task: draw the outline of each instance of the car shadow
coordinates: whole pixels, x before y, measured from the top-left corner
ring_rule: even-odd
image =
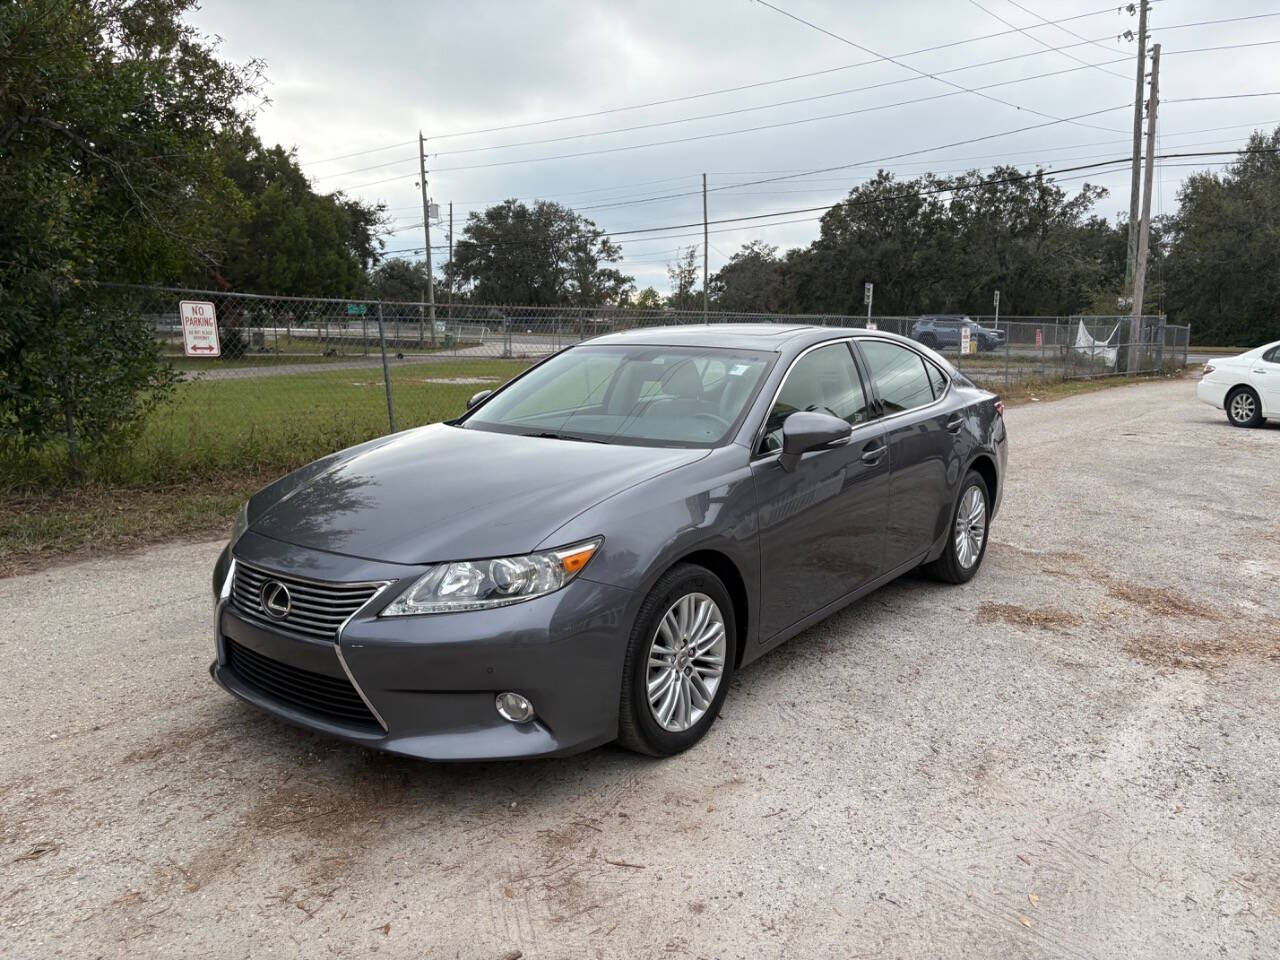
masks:
[[[708,757],[720,757],[733,738],[754,732],[746,726],[761,723],[767,714],[787,711],[787,703],[793,701],[796,671],[854,651],[861,637],[878,637],[903,616],[903,606],[936,604],[931,594],[949,589],[921,575],[909,574],[790,639],[734,675],[723,713],[701,744],[684,754],[665,759],[638,755],[611,744],[571,756],[484,762],[434,762],[382,753],[302,729],[231,698],[218,698],[215,723],[228,731],[236,755],[254,757],[260,774],[264,764],[294,791],[301,778],[328,795],[330,803],[352,818],[386,820],[401,811],[417,819],[435,805],[520,809],[527,813],[552,812],[573,796],[614,788],[621,783],[679,779],[687,765],[705,764]],[[219,750],[232,746],[224,739]]]

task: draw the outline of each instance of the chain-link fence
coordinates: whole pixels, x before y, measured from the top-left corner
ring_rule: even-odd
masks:
[[[1163,371],[1186,365],[1190,327],[1165,324],[1163,317],[1139,317],[1135,330],[1129,316],[991,317],[987,316],[877,317],[825,314],[776,314],[627,307],[556,307],[425,303],[266,296],[169,288],[116,288],[155,322],[157,335],[174,356],[183,354],[179,300],[196,299],[214,303],[222,340],[222,364],[254,360],[282,364],[388,355],[396,360],[489,359],[536,361],[567,346],[602,335],[637,328],[708,323],[793,323],[860,328],[869,326],[910,337],[935,349],[982,380],[1010,383],[1028,379],[1074,378]]]
[[[273,476],[334,450],[399,429],[458,416],[473,393],[499,386],[541,359],[565,347],[609,333],[645,327],[710,323],[795,323],[860,328],[869,325],[866,316],[759,314],[606,307],[578,308],[405,303],[316,298],[278,297],[170,288],[100,286],[104,306],[145,317],[181,379],[176,391],[127,434],[98,444],[86,461],[86,479],[105,482],[170,483]],[[998,391],[1022,381],[1115,375],[1127,371],[1131,357],[1142,372],[1176,369],[1186,362],[1189,329],[1167,325],[1159,318],[1143,318],[1131,345],[1128,317],[959,318],[955,317],[871,317],[878,329],[906,335],[939,350],[976,382]],[[212,303],[221,342],[221,357],[184,355],[180,302]],[[9,485],[41,486],[65,475],[65,445],[53,444],[15,460],[0,478]]]

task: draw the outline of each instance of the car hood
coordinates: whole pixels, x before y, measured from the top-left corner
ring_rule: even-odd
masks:
[[[377,446],[367,445],[296,486],[253,518],[250,530],[292,544],[368,559],[409,564],[516,554],[530,551],[576,515],[617,492],[708,455],[708,450],[603,444],[501,434],[437,424],[402,433]]]

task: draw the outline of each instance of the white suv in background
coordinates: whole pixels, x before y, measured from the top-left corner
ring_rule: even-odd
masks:
[[[1280,340],[1236,356],[1213,360],[1205,365],[1202,378],[1197,387],[1197,395],[1199,399],[1226,412],[1228,420],[1233,426],[1246,427],[1260,426],[1267,418],[1280,418]]]

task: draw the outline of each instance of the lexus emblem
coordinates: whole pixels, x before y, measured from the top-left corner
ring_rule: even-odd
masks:
[[[284,584],[276,580],[268,580],[261,589],[260,598],[262,607],[266,614],[275,620],[282,620],[288,615],[291,609],[291,597],[287,588]]]

